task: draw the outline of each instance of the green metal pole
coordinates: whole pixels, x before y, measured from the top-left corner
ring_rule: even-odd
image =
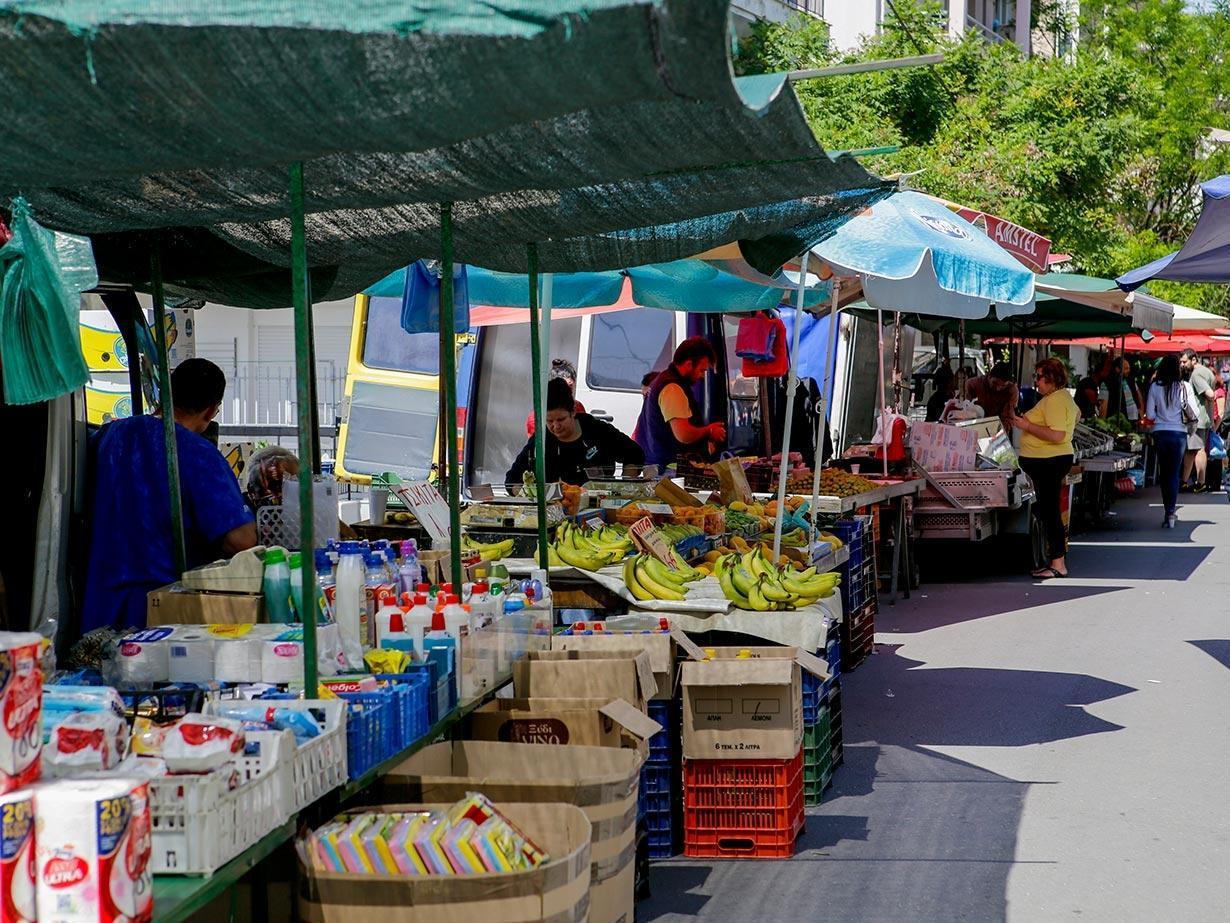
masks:
[[[179,466],[168,350],[167,312],[164,295],[160,248],[156,247],[151,257],[151,285],[155,316],[156,339],[159,363],[159,392],[167,465],[167,476],[172,528],[172,540],[177,572],[181,574],[187,569],[185,534],[182,506]]]
[[[541,323],[539,297],[538,251],[535,242],[527,245],[527,264],[529,279],[529,301],[531,316],[531,363],[533,406],[535,417],[535,445],[534,449],[539,555],[540,564],[544,568],[548,567],[549,556],[545,464],[545,442],[546,428],[542,379],[542,347],[540,331]]]
[[[441,207],[441,239],[442,261],[440,333],[443,350],[441,375],[444,395],[444,416],[440,425],[446,436],[446,452],[448,475],[447,498],[450,509],[450,539],[451,577],[455,591],[460,595],[462,582],[459,466],[457,438],[457,417],[455,311],[453,285],[452,203],[443,203]]]
[[[314,543],[313,461],[316,457],[313,429],[315,422],[313,386],[311,304],[307,266],[303,166],[301,161],[290,165],[289,178],[291,233],[292,286],[294,321],[298,439],[300,463],[299,487],[300,527],[300,546],[302,566],[302,591],[298,604],[304,627],[304,681],[306,698],[316,698],[318,693],[316,590]]]

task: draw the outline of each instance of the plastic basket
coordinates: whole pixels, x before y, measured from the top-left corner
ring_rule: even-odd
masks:
[[[209,773],[153,778],[149,783],[152,841],[150,868],[153,873],[209,875],[284,822],[290,816],[286,808],[291,755],[295,741],[290,731],[248,733],[250,751],[232,765]],[[231,789],[235,773],[239,772],[240,784]]]
[[[286,808],[288,816],[311,804],[346,781],[348,758],[346,739],[346,703],[336,700],[279,699],[276,707],[305,712],[312,718],[320,732],[319,736],[311,739],[296,747],[289,756],[289,783],[285,788]],[[211,702],[206,705],[205,714],[213,713],[217,706]]]
[[[802,677],[802,701],[803,723],[805,728],[817,724],[822,703],[822,688],[823,682],[810,673],[804,671]]]
[[[684,762],[684,852],[686,856],[701,858],[785,858],[793,855],[795,840],[803,826],[802,751],[791,760],[689,760]]]
[[[397,720],[394,711],[394,694],[386,690],[378,690],[374,692],[345,692],[338,695],[348,704],[347,729],[347,743],[348,775],[350,779],[358,778],[388,757],[397,752],[395,744],[395,727]]]
[[[376,674],[377,681],[394,693],[395,722],[394,727],[394,747],[398,750],[406,748],[427,733],[433,723],[430,719],[429,698],[431,679],[429,672],[420,671],[411,673],[391,674]]]

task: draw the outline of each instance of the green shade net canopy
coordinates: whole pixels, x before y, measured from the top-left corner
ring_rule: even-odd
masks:
[[[439,202],[454,202],[456,257],[477,265],[523,273],[526,243],[539,243],[542,271],[595,270],[679,259],[732,240],[747,241],[749,262],[768,272],[890,188],[849,158],[830,159],[816,141],[783,74],[732,79],[727,32],[728,0],[515,0],[421,4],[368,0],[360,3],[140,2],[0,2],[0,114],[9,130],[0,137],[0,194],[23,192],[45,226],[93,236],[103,279],[147,287],[149,252],[160,247],[169,291],[237,305],[278,308],[290,303],[286,164],[303,160],[311,277],[316,299],[345,298],[415,257],[439,255]],[[780,231],[808,226],[807,235]]]

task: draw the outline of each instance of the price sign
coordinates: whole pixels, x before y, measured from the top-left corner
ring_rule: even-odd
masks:
[[[683,563],[676,551],[660,534],[649,517],[645,517],[632,524],[629,533],[638,549],[656,558],[672,570],[678,570]]]
[[[412,482],[391,488],[413,513],[419,522],[432,538],[434,542],[447,543],[450,536],[450,510],[445,500],[434,486],[426,482]]]

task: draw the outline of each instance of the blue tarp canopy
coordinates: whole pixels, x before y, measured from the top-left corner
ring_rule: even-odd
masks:
[[[1202,211],[1190,236],[1179,250],[1126,273],[1115,280],[1123,290],[1132,291],[1152,279],[1197,283],[1230,283],[1230,175],[1222,175],[1201,185],[1203,200]]]

